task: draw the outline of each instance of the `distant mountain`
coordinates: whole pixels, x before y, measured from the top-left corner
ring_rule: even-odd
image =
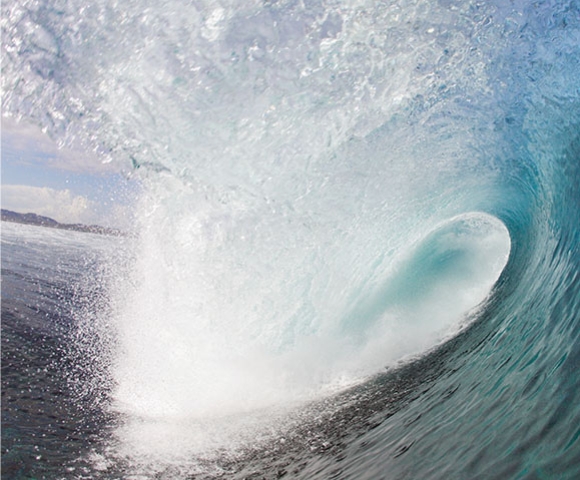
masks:
[[[69,230],[92,233],[119,236],[123,236],[126,234],[120,230],[96,225],[70,224],[66,224],[60,223],[53,219],[48,217],[42,216],[32,213],[23,214],[15,212],[9,210],[1,209],[1,220],[16,223],[40,226],[65,230]]]

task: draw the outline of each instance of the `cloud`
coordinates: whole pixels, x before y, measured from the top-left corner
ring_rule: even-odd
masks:
[[[69,189],[59,190],[46,187],[38,187],[23,185],[3,185],[1,193],[2,208],[23,213],[34,213],[52,218],[62,223],[102,224],[96,203],[81,195],[74,195]]]
[[[59,147],[56,142],[51,139],[38,128],[27,124],[17,123],[3,116],[1,134],[3,155],[12,158],[17,158],[19,163],[26,165],[33,165],[41,163],[46,166],[53,169],[77,173],[104,174],[122,170],[120,165],[100,159],[95,153]]]

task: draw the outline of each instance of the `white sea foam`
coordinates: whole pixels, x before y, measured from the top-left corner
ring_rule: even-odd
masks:
[[[136,213],[139,235],[134,245],[135,262],[131,274],[123,272],[111,293],[116,337],[114,407],[129,418],[117,435],[130,451],[158,450],[159,428],[224,418],[315,399],[355,382],[408,355],[424,352],[457,328],[471,308],[484,299],[504,266],[510,241],[505,228],[489,215],[468,213],[493,207],[494,186],[501,172],[492,161],[499,129],[490,131],[490,119],[506,114],[493,100],[485,66],[504,41],[486,19],[502,13],[478,4],[478,21],[468,12],[472,5],[411,1],[402,7],[395,2],[231,2],[170,0],[161,4],[144,0],[124,4],[71,2],[46,15],[12,5],[6,6],[8,59],[3,74],[6,110],[42,123],[64,143],[81,141],[106,158],[129,164],[143,183],[143,194]],[[189,449],[194,442],[170,440],[165,445]],[[137,426],[154,421],[153,437]]]

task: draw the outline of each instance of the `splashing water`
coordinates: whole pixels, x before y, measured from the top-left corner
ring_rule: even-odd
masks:
[[[120,418],[114,441],[96,455],[105,470],[122,457],[137,474],[219,475],[202,458],[265,445],[298,426],[313,404],[330,413],[338,409],[342,392],[364,390],[387,368],[423,361],[449,363],[435,386],[455,395],[449,377],[482,397],[482,412],[495,402],[493,387],[477,383],[486,376],[501,385],[533,348],[544,348],[538,375],[553,375],[576,346],[578,230],[579,12],[577,2],[412,2],[322,1],[240,2],[231,1],[97,2],[22,1],[3,4],[5,115],[38,123],[63,145],[81,145],[128,171],[144,186],[136,210],[138,234],[127,265],[109,288],[107,300],[114,314],[106,322],[116,339],[96,361],[112,380],[111,408]],[[453,431],[442,442],[426,419],[417,422],[416,442],[396,447],[389,428],[404,440],[407,423],[386,423],[374,458],[395,477],[412,464],[417,478],[427,478],[428,466],[404,458],[430,458],[415,451],[453,451]],[[355,454],[343,466],[344,478],[372,478],[375,467]],[[486,471],[477,461],[480,447],[455,460],[465,474]],[[504,419],[508,410],[524,423],[516,392],[489,416]],[[422,396],[401,415],[436,415]],[[465,428],[478,424],[463,398]],[[513,468],[522,473],[534,460],[530,452]],[[426,373],[414,373],[409,381],[418,392]],[[492,354],[489,349],[505,335],[510,338]],[[494,370],[493,354],[507,362]],[[536,347],[522,345],[526,338],[536,338]],[[407,406],[399,397],[385,404]],[[564,347],[555,338],[571,338]]]
[[[266,290],[258,289],[251,277],[242,282],[228,277],[221,271],[199,281],[199,270],[183,273],[181,265],[172,270],[167,258],[146,257],[146,264],[137,271],[142,280],[133,298],[126,303],[127,311],[122,319],[122,342],[125,348],[119,368],[119,401],[139,415],[170,415],[204,417],[255,409],[320,394],[326,389],[363,378],[406,355],[421,352],[441,340],[445,330],[456,330],[466,314],[487,296],[506,263],[509,252],[509,235],[502,223],[486,214],[469,214],[451,220],[431,233],[397,266],[391,269],[382,264],[361,284],[346,292],[346,304],[339,311],[314,307],[313,303],[320,297],[336,298],[336,293],[327,290],[313,294],[313,284],[328,289],[330,275],[320,263],[310,269],[302,268],[296,298],[288,298],[294,291],[283,287],[271,288],[277,269],[272,272]],[[275,309],[279,304],[299,307]]]

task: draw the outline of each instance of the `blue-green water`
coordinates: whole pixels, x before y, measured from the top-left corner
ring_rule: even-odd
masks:
[[[57,140],[93,150],[136,178],[144,188],[136,209],[136,237],[103,245],[79,233],[79,249],[58,250],[73,240],[3,227],[3,397],[3,473],[14,478],[458,478],[576,478],[580,473],[578,377],[579,358],[580,92],[580,5],[576,2],[245,2],[79,2],[18,2],[3,3],[3,114],[41,125]],[[42,392],[46,384],[58,386],[47,410]],[[38,263],[50,251],[60,252]]]

